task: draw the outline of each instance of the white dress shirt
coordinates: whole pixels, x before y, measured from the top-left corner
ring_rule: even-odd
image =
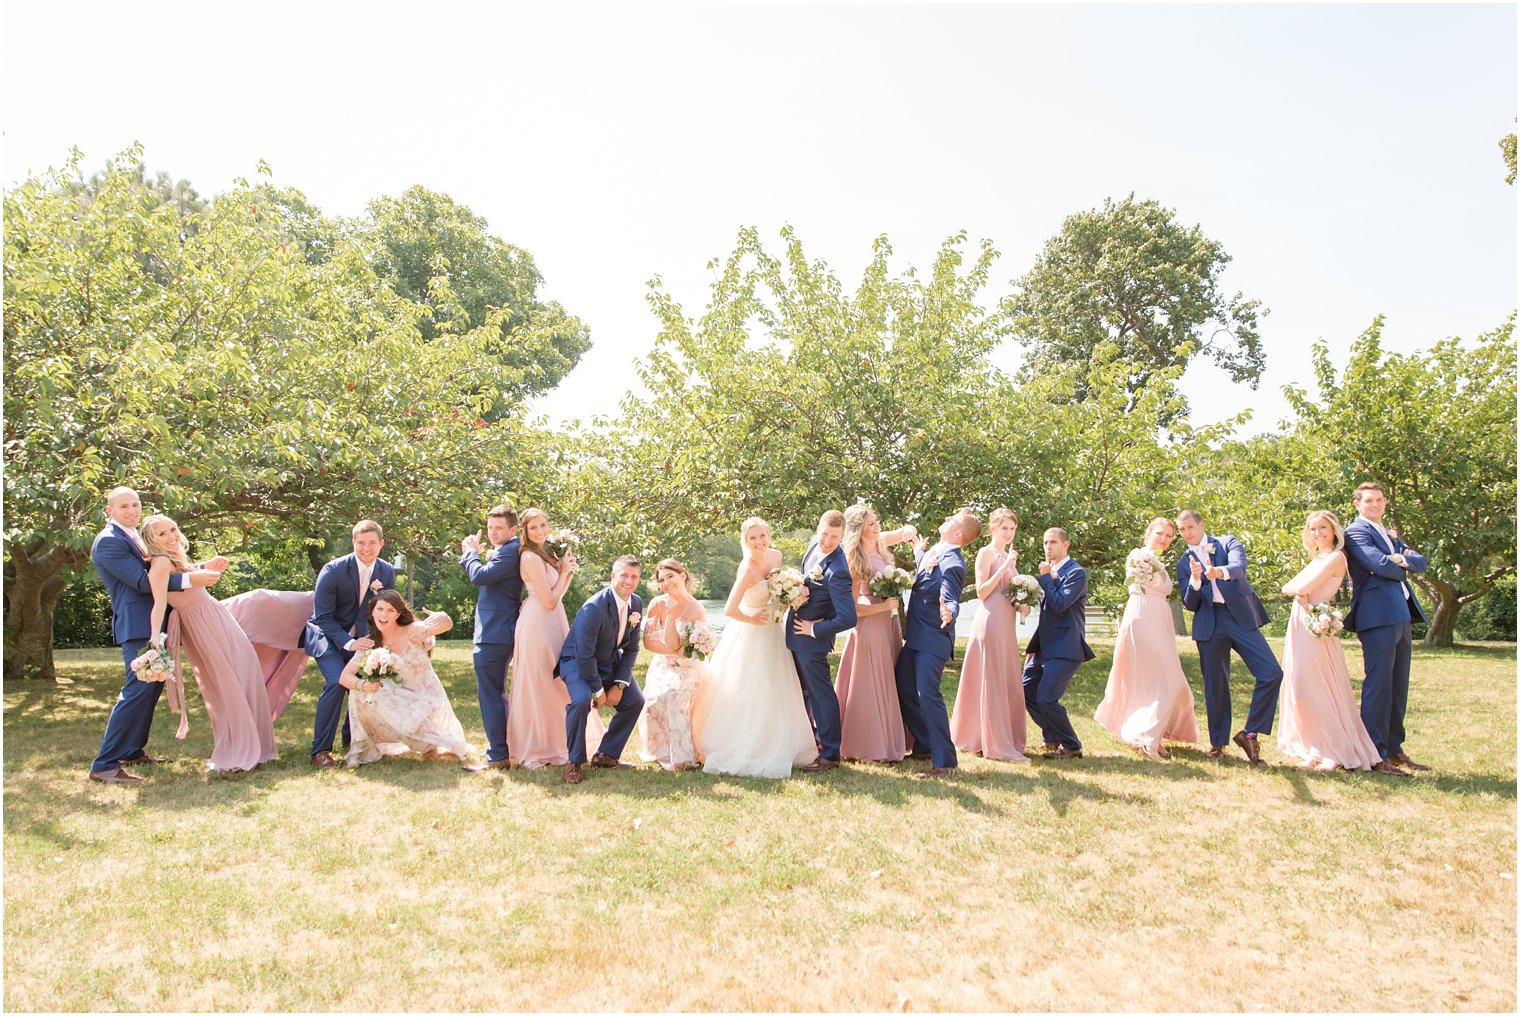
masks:
[[[1194,553],[1203,564],[1206,572],[1210,567],[1216,567],[1212,562],[1209,548],[1210,540],[1206,534],[1198,545],[1189,545],[1189,550]],[[1220,568],[1223,573],[1218,579],[1212,580],[1216,583],[1212,588],[1213,602],[1223,604],[1224,597],[1218,585],[1218,581],[1228,580],[1230,576],[1227,568]],[[1191,579],[1189,585],[1196,590],[1201,589],[1202,579]]]
[[[1393,538],[1381,522],[1370,519],[1366,519],[1382,536],[1391,552],[1396,552],[1395,548],[1396,546]],[[1401,584],[1406,600],[1410,599],[1411,595],[1411,591],[1407,581],[1402,581]]]

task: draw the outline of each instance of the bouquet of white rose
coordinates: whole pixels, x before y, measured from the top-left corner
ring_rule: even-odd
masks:
[[[1038,601],[1040,593],[1040,587],[1037,579],[1030,575],[1019,575],[1012,578],[1008,586],[1004,590],[1005,597],[1015,606],[1031,606]]]
[[[578,548],[582,538],[575,532],[567,528],[553,530],[544,541],[544,547],[553,557],[562,558],[569,552]]]
[[[1321,638],[1340,636],[1344,628],[1342,611],[1328,602],[1310,604],[1306,609],[1305,623],[1310,632],[1315,636]]]
[[[164,682],[172,677],[174,670],[173,660],[166,648],[166,635],[160,632],[130,664],[132,672],[138,680],[146,682]]]
[[[395,655],[389,650],[383,647],[377,647],[367,651],[361,658],[357,674],[358,679],[364,682],[382,682],[387,679],[395,679],[398,674]],[[364,696],[364,702],[373,703],[373,697],[370,693]]]
[[[1166,567],[1159,557],[1150,548],[1138,548],[1130,553],[1126,566],[1126,577],[1129,582],[1129,591],[1135,595],[1144,595],[1157,576],[1164,574]]]
[[[904,592],[912,588],[914,581],[914,575],[906,570],[889,564],[872,577],[868,587],[871,594],[886,599],[899,599]]]
[[[676,630],[682,639],[682,653],[684,657],[707,660],[717,648],[718,638],[705,619],[696,621],[682,621],[677,623]]]
[[[779,567],[771,570],[766,579],[770,596],[770,606],[775,624],[781,622],[784,609],[794,604],[798,595],[805,587],[803,576],[797,568],[788,567],[784,568]]]

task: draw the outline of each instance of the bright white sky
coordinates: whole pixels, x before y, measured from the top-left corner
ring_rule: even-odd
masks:
[[[1322,336],[1340,350],[1380,312],[1389,316],[1384,343],[1402,352],[1497,327],[1516,305],[1516,202],[1496,146],[1517,115],[1515,6],[481,6],[454,4],[53,3],[4,4],[3,181],[10,183],[83,149],[90,169],[138,139],[150,165],[214,194],[264,161],[331,214],[357,214],[369,199],[420,183],[469,205],[501,236],[534,254],[552,296],[590,324],[595,347],[541,409],[556,420],[612,410],[656,332],[644,283],[657,272],[691,314],[706,305],[707,260],[727,253],[740,226],[752,223],[771,239],[786,222],[853,287],[877,233],[889,233],[901,265],[926,265],[941,240],[962,227],[1002,251],[994,300],[1023,272],[1067,215],[1131,193],[1163,202],[1234,255],[1225,284],[1264,301],[1268,373],[1255,393],[1208,366],[1192,369],[1185,385],[1200,423],[1254,407],[1253,431],[1271,429],[1286,412],[1281,385],[1309,382],[1309,343]]]

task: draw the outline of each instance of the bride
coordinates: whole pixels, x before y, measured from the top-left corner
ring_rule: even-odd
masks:
[[[770,546],[771,528],[760,518],[749,518],[740,529],[744,558],[724,612],[729,621],[709,666],[711,670],[695,715],[696,741],[705,772],[782,779],[795,767],[811,762],[818,754],[792,655],[786,648],[783,627],[772,619],[766,576],[781,563],[781,554]]]

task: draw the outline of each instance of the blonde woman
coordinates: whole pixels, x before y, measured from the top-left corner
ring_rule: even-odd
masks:
[[[141,522],[140,532],[147,558],[153,603],[150,619],[150,632],[166,632],[170,649],[181,646],[192,656],[193,671],[212,725],[213,749],[208,767],[216,771],[247,771],[276,757],[271,712],[261,664],[251,642],[228,611],[202,587],[170,592],[170,576],[195,570],[188,557],[189,544],[172,517],[151,514]],[[184,737],[188,729],[183,710],[179,737]]]
[[[995,509],[989,517],[990,543],[979,551],[974,563],[977,595],[982,607],[973,621],[951,718],[951,734],[956,747],[994,760],[1024,762],[1027,732],[1021,660],[1017,635],[1018,614],[1004,592],[1017,575],[1017,553],[1011,545],[1018,528],[1018,517],[1007,507]],[[1028,606],[1018,608],[1027,614]]]
[[[897,763],[907,754],[906,735],[894,677],[895,660],[903,641],[897,611],[899,600],[878,598],[869,591],[872,578],[894,562],[888,547],[914,539],[918,533],[910,525],[883,534],[878,517],[869,506],[857,505],[845,510],[843,548],[850,570],[856,601],[857,625],[846,634],[836,687],[841,713],[841,758],[852,760]]]
[[[643,647],[653,654],[643,683],[645,706],[640,718],[641,746],[640,757],[647,761],[657,761],[666,770],[685,770],[699,768],[692,715],[707,668],[702,658],[683,654],[687,633],[706,627],[706,611],[692,594],[692,577],[684,565],[676,559],[664,559],[654,568],[655,583],[662,592],[649,603],[643,637]]]
[[[1309,606],[1331,601],[1347,575],[1344,528],[1333,513],[1321,510],[1308,514],[1303,533],[1303,545],[1314,559],[1282,588],[1283,593],[1294,598],[1285,643],[1277,745],[1279,752],[1299,765],[1319,769],[1374,769],[1383,760],[1367,733],[1353,697],[1339,637],[1316,637],[1307,626]],[[1390,766],[1378,771],[1408,775]]]

